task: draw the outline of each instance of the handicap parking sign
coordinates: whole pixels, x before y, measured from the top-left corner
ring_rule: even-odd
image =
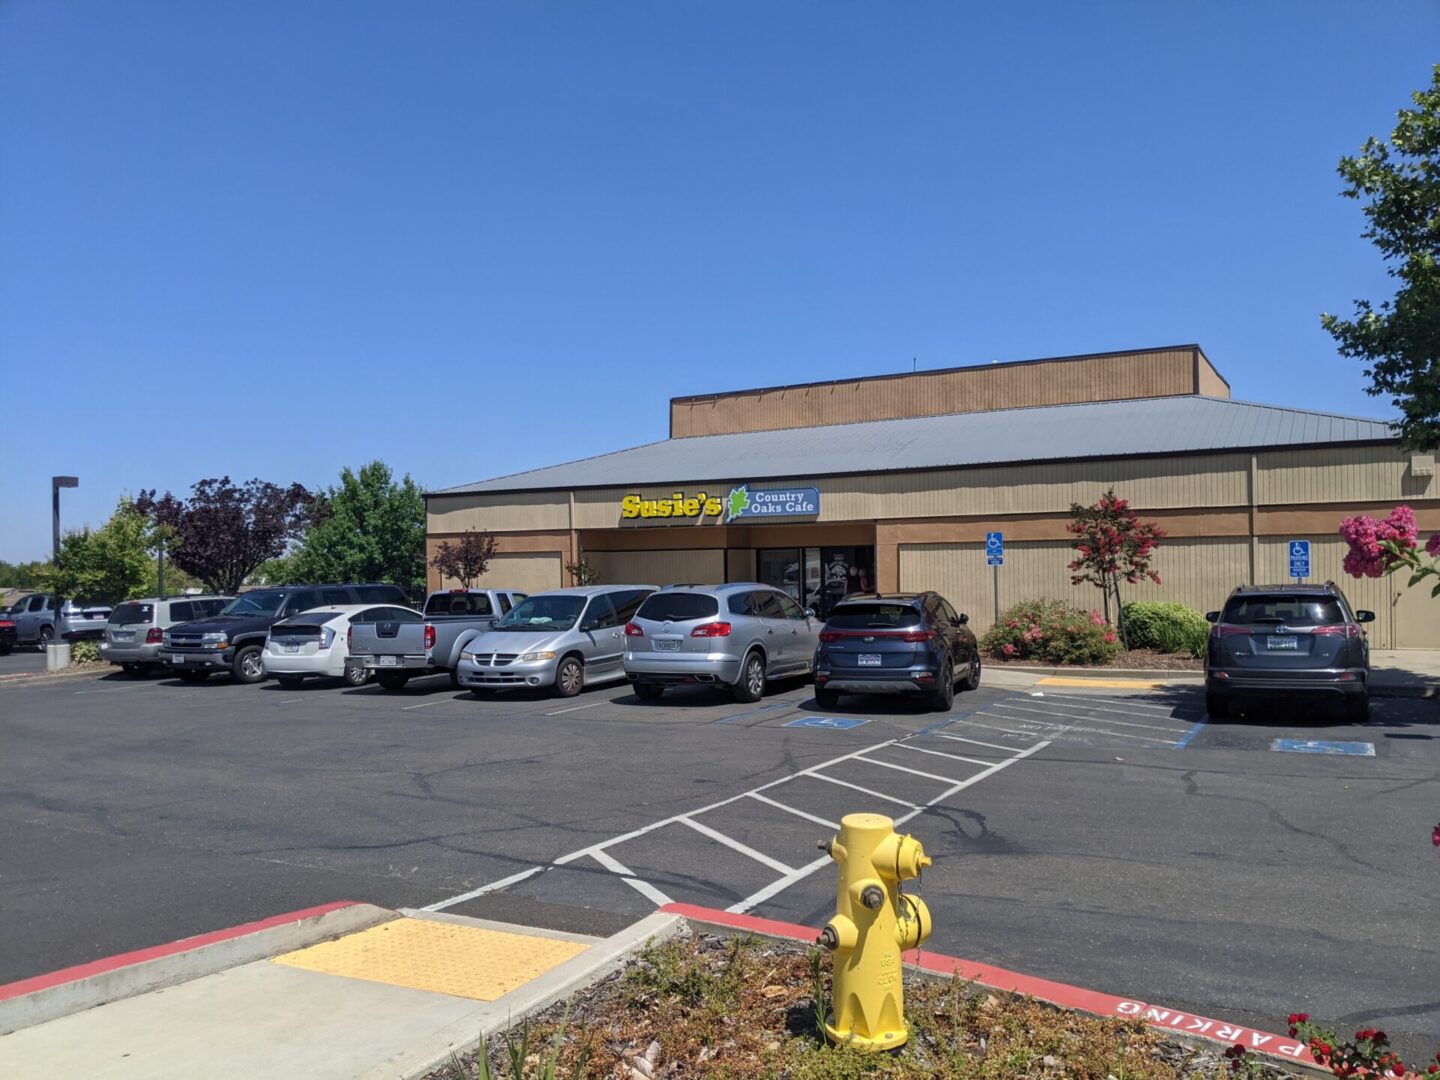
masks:
[[[1311,573],[1310,540],[1292,540],[1288,542],[1289,554],[1289,571],[1292,578],[1308,578]]]
[[[995,531],[986,533],[986,546],[987,564],[993,566],[1003,565],[1004,545],[1002,532]]]

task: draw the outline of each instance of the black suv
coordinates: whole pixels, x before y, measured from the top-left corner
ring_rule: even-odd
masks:
[[[304,611],[324,606],[354,604],[407,604],[405,591],[396,585],[368,583],[358,584],[295,585],[256,589],[238,596],[214,617],[173,625],[164,632],[161,661],[187,682],[203,682],[217,671],[228,671],[236,682],[253,683],[264,680],[261,655],[270,626]]]
[[[968,628],[968,615],[956,613],[950,604],[933,591],[913,594],[852,594],[843,598],[831,611],[820,638],[815,660],[815,698],[819,707],[834,708],[842,693],[897,693],[923,696],[932,708],[947,711],[952,707],[956,683],[964,690],[977,689],[981,675],[981,658],[974,633]]]
[[[1212,717],[1225,717],[1237,700],[1265,695],[1291,697],[1321,695],[1344,701],[1351,721],[1360,722],[1368,717],[1369,645],[1361,624],[1374,621],[1373,611],[1354,610],[1340,589],[1331,582],[1321,585],[1241,586],[1232,592],[1223,611],[1206,613],[1211,626],[1206,661],[1206,709]]]

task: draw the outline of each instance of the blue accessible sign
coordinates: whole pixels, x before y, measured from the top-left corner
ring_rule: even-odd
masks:
[[[1300,579],[1308,578],[1311,573],[1310,540],[1292,540],[1288,542],[1289,556],[1289,569],[1290,577]]]
[[[1004,565],[1004,545],[1002,532],[995,531],[986,533],[986,545],[987,565],[994,566]]]

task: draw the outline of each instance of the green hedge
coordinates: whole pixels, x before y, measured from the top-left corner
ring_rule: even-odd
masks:
[[[1037,600],[1019,603],[1003,613],[998,623],[985,633],[981,641],[984,650],[997,658],[1017,660],[1035,660],[1053,664],[1100,665],[1113,659],[1121,648],[1114,628],[1107,625],[1097,612],[1087,612],[1056,600]]]
[[[71,664],[86,662],[99,661],[101,658],[97,641],[85,639],[71,642]]]
[[[1182,653],[1198,658],[1204,657],[1210,626],[1199,611],[1175,602],[1131,602],[1124,605],[1123,612],[1127,637],[1131,648],[1147,648],[1169,653]]]

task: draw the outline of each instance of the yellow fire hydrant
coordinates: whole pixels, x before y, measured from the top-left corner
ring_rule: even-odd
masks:
[[[917,839],[895,833],[891,819],[879,814],[861,813],[844,816],[838,836],[819,844],[839,865],[836,913],[820,934],[818,943],[833,954],[832,1008],[824,1027],[831,1042],[847,1043],[867,1053],[895,1049],[907,1042],[908,1031],[903,1012],[902,953],[928,939],[932,925],[930,913],[921,899],[899,892],[899,882],[917,877],[931,862]]]

